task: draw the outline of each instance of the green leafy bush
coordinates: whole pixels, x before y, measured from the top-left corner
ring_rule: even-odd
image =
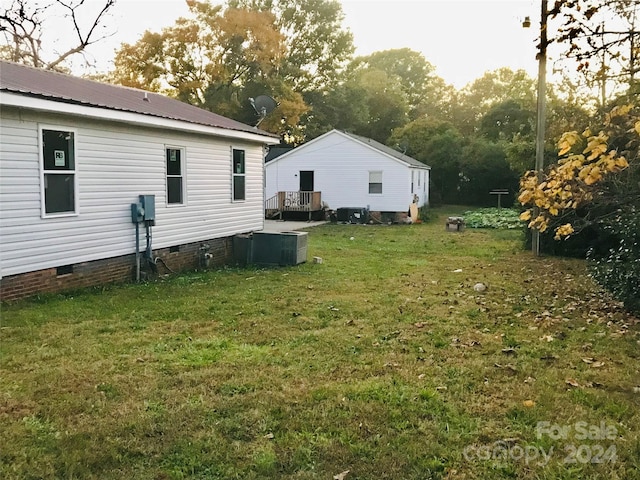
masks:
[[[510,208],[486,208],[465,212],[463,215],[466,227],[473,228],[517,229],[523,228],[524,224],[519,218],[519,212]]]
[[[604,252],[598,252],[595,248],[590,251],[588,257],[591,261],[590,266],[591,274],[596,281],[612,293],[616,298],[624,303],[626,309],[637,314],[640,313],[640,209],[632,206],[625,212],[621,211],[615,216],[602,225],[604,231],[618,240],[613,247]]]

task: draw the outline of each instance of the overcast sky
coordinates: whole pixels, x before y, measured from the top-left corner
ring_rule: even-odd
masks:
[[[366,55],[376,51],[407,47],[422,53],[427,60],[436,67],[436,73],[447,82],[459,88],[479,77],[486,71],[506,66],[514,69],[523,68],[536,77],[535,43],[539,27],[539,0],[341,0],[345,17],[344,26],[352,31],[358,55]],[[175,19],[188,13],[184,0],[118,0],[106,28],[115,35],[89,49],[89,53],[94,57],[99,70],[108,70],[114,52],[122,42],[134,43],[146,29],[157,31],[174,23]],[[522,22],[527,15],[531,17],[532,28],[522,29]],[[49,30],[49,35],[62,33]]]

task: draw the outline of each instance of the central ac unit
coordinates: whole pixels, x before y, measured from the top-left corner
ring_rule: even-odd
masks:
[[[295,265],[306,262],[307,255],[308,233],[304,232],[289,231],[280,233],[254,232],[252,235],[250,259],[249,263],[260,265]]]

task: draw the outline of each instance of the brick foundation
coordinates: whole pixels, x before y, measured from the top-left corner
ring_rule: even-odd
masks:
[[[43,293],[54,293],[113,283],[125,283],[135,279],[135,254],[80,263],[9,276],[0,279],[0,301],[11,301]],[[154,250],[153,256],[160,259],[157,263],[158,274],[186,271],[232,263],[233,257],[233,237],[214,239]],[[209,245],[208,266],[201,261],[202,255],[201,246]],[[154,275],[148,269],[143,267],[142,272],[145,276]]]

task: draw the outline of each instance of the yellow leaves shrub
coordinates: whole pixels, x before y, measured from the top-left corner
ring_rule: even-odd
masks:
[[[629,164],[626,158],[618,154],[617,150],[610,150],[608,145],[609,137],[603,130],[594,136],[589,128],[581,134],[575,131],[565,132],[558,142],[558,153],[560,158],[557,164],[552,166],[539,176],[537,172],[531,171],[525,173],[520,181],[520,191],[518,199],[523,206],[528,207],[520,216],[521,220],[529,222],[529,227],[537,229],[543,232],[548,229],[551,219],[562,216],[566,210],[574,210],[593,200],[596,185],[604,179],[606,175],[619,172],[627,168]],[[605,119],[605,125],[610,125],[617,118],[628,116],[632,109],[632,105],[622,105],[614,108]],[[569,236],[574,233],[574,227],[568,223],[556,228],[554,238],[558,240]],[[630,131],[640,135],[640,119]],[[573,152],[585,144],[580,153]]]
[[[580,135],[575,131],[571,131],[569,132],[565,132],[558,143],[559,151],[559,155],[564,155],[569,152],[578,141],[580,141]]]
[[[600,135],[588,137],[588,141],[587,146],[582,153],[585,154],[589,154],[587,160],[591,161],[596,159],[607,151],[608,145],[607,146],[608,136],[601,132],[598,134]]]
[[[560,240],[564,238],[568,238],[573,232],[574,234],[574,229],[570,222],[561,226],[556,229],[554,239],[556,240]]]
[[[531,210],[526,210],[520,214],[519,218],[523,221],[527,221],[531,219],[532,214]]]

